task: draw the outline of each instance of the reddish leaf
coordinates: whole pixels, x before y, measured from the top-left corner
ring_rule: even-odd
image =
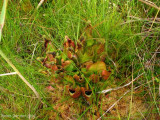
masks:
[[[45,40],[44,44],[45,48],[46,50],[48,46],[48,43],[51,41],[46,39]]]
[[[75,49],[76,52],[81,50],[82,48],[82,44],[81,43],[77,43],[76,50]]]
[[[63,44],[65,48],[70,48],[68,47],[75,48],[75,44],[74,41],[73,41],[67,36],[65,36],[66,42]]]
[[[65,60],[61,59],[61,63],[62,67],[64,67],[70,64],[72,62],[69,60],[63,61]]]
[[[53,71],[57,71],[58,69],[57,65],[52,65],[51,68]]]
[[[47,56],[50,62],[51,61],[55,61],[55,59],[52,54],[48,54]]]
[[[88,69],[89,69],[89,68],[93,63],[93,61],[87,61],[89,62],[85,62],[82,66]]]
[[[97,51],[97,54],[102,54],[100,53],[104,52],[105,45],[104,44],[100,44]]]
[[[72,54],[71,51],[67,51],[67,55],[70,60],[72,58]]]
[[[44,63],[44,66],[48,68],[51,68],[51,64],[49,62],[45,62],[47,63]]]
[[[106,80],[107,80],[111,73],[111,71],[103,70],[101,74],[103,79]]]
[[[78,98],[81,94],[81,90],[79,86],[77,88],[73,89],[74,88],[70,88],[68,89],[69,95],[73,98]]]
[[[75,80],[81,83],[85,82],[84,81],[84,78],[80,76],[79,77],[76,73],[73,77]]]
[[[94,83],[96,83],[100,80],[99,75],[93,74],[91,75],[90,75],[89,79]]]
[[[87,90],[83,87],[81,87],[81,91],[83,96],[90,105],[92,101],[91,102],[92,91],[91,90]]]
[[[49,91],[54,91],[55,90],[52,86],[48,86],[45,88]]]

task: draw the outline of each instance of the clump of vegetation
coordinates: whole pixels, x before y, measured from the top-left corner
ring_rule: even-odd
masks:
[[[55,43],[53,43],[49,40],[45,38],[45,43],[44,43],[46,55],[45,57],[40,57],[36,58],[49,70],[43,71],[42,69],[41,72],[46,73],[50,75],[54,81],[58,80],[62,82],[67,85],[66,88],[68,89],[69,95],[73,98],[77,98],[82,94],[88,104],[92,104],[93,100],[91,96],[96,95],[97,92],[100,91],[102,86],[99,86],[99,82],[102,82],[107,80],[111,73],[110,69],[107,70],[107,67],[105,63],[106,56],[105,49],[105,41],[100,39],[94,40],[90,38],[91,34],[91,33],[85,37],[81,37],[76,43],[67,36],[65,36],[65,40],[62,48],[57,48]]]

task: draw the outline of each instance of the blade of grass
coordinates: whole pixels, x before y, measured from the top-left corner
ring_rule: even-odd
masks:
[[[5,19],[6,11],[8,0],[4,0],[2,10],[0,17],[0,41],[1,43],[2,31],[4,24]]]

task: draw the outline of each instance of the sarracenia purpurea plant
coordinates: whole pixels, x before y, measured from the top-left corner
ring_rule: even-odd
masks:
[[[105,58],[106,60],[107,53],[105,53],[105,41],[98,39],[97,40],[91,39],[91,32],[88,26],[86,34],[86,37],[80,37],[80,39],[75,42],[72,40],[67,36],[65,36],[65,39],[62,48],[58,48],[56,44],[50,40],[43,36],[44,41],[45,53],[44,57],[38,57],[37,60],[41,62],[41,63],[45,68],[47,70],[40,70],[40,71],[49,75],[56,81],[58,80],[67,84],[66,88],[67,88],[69,95],[73,98],[77,98],[81,95],[84,97],[88,104],[92,104],[93,102],[92,96],[96,96],[96,92],[98,92],[98,89],[94,86],[99,82],[103,82],[108,79],[111,73],[111,71],[110,67],[107,67],[105,63]]]

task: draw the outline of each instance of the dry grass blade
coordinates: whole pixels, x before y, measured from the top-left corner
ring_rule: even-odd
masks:
[[[34,49],[33,50],[31,59],[30,64],[32,65],[33,58],[36,50],[36,48],[38,44],[38,42],[34,44],[32,45],[34,45]]]
[[[111,91],[120,89],[130,85],[131,83],[132,85],[132,81],[133,82],[138,79],[138,78],[144,74],[143,72],[142,74],[141,74],[135,78],[135,79],[128,83],[123,86],[118,87],[114,88],[112,88],[105,90],[97,92],[98,93],[107,93]]]
[[[37,9],[43,4],[44,0],[41,0],[38,5],[36,9]]]
[[[10,73],[0,74],[0,76],[4,76],[17,74],[16,72],[12,72]]]
[[[147,5],[157,9],[160,10],[160,8],[152,2],[147,0],[139,0],[139,1],[144,3],[147,4]]]
[[[130,119],[131,115],[132,108],[133,104],[133,79],[134,81],[133,76],[133,62],[132,65],[132,80],[131,93],[130,104],[129,108],[129,112],[128,119]]]

